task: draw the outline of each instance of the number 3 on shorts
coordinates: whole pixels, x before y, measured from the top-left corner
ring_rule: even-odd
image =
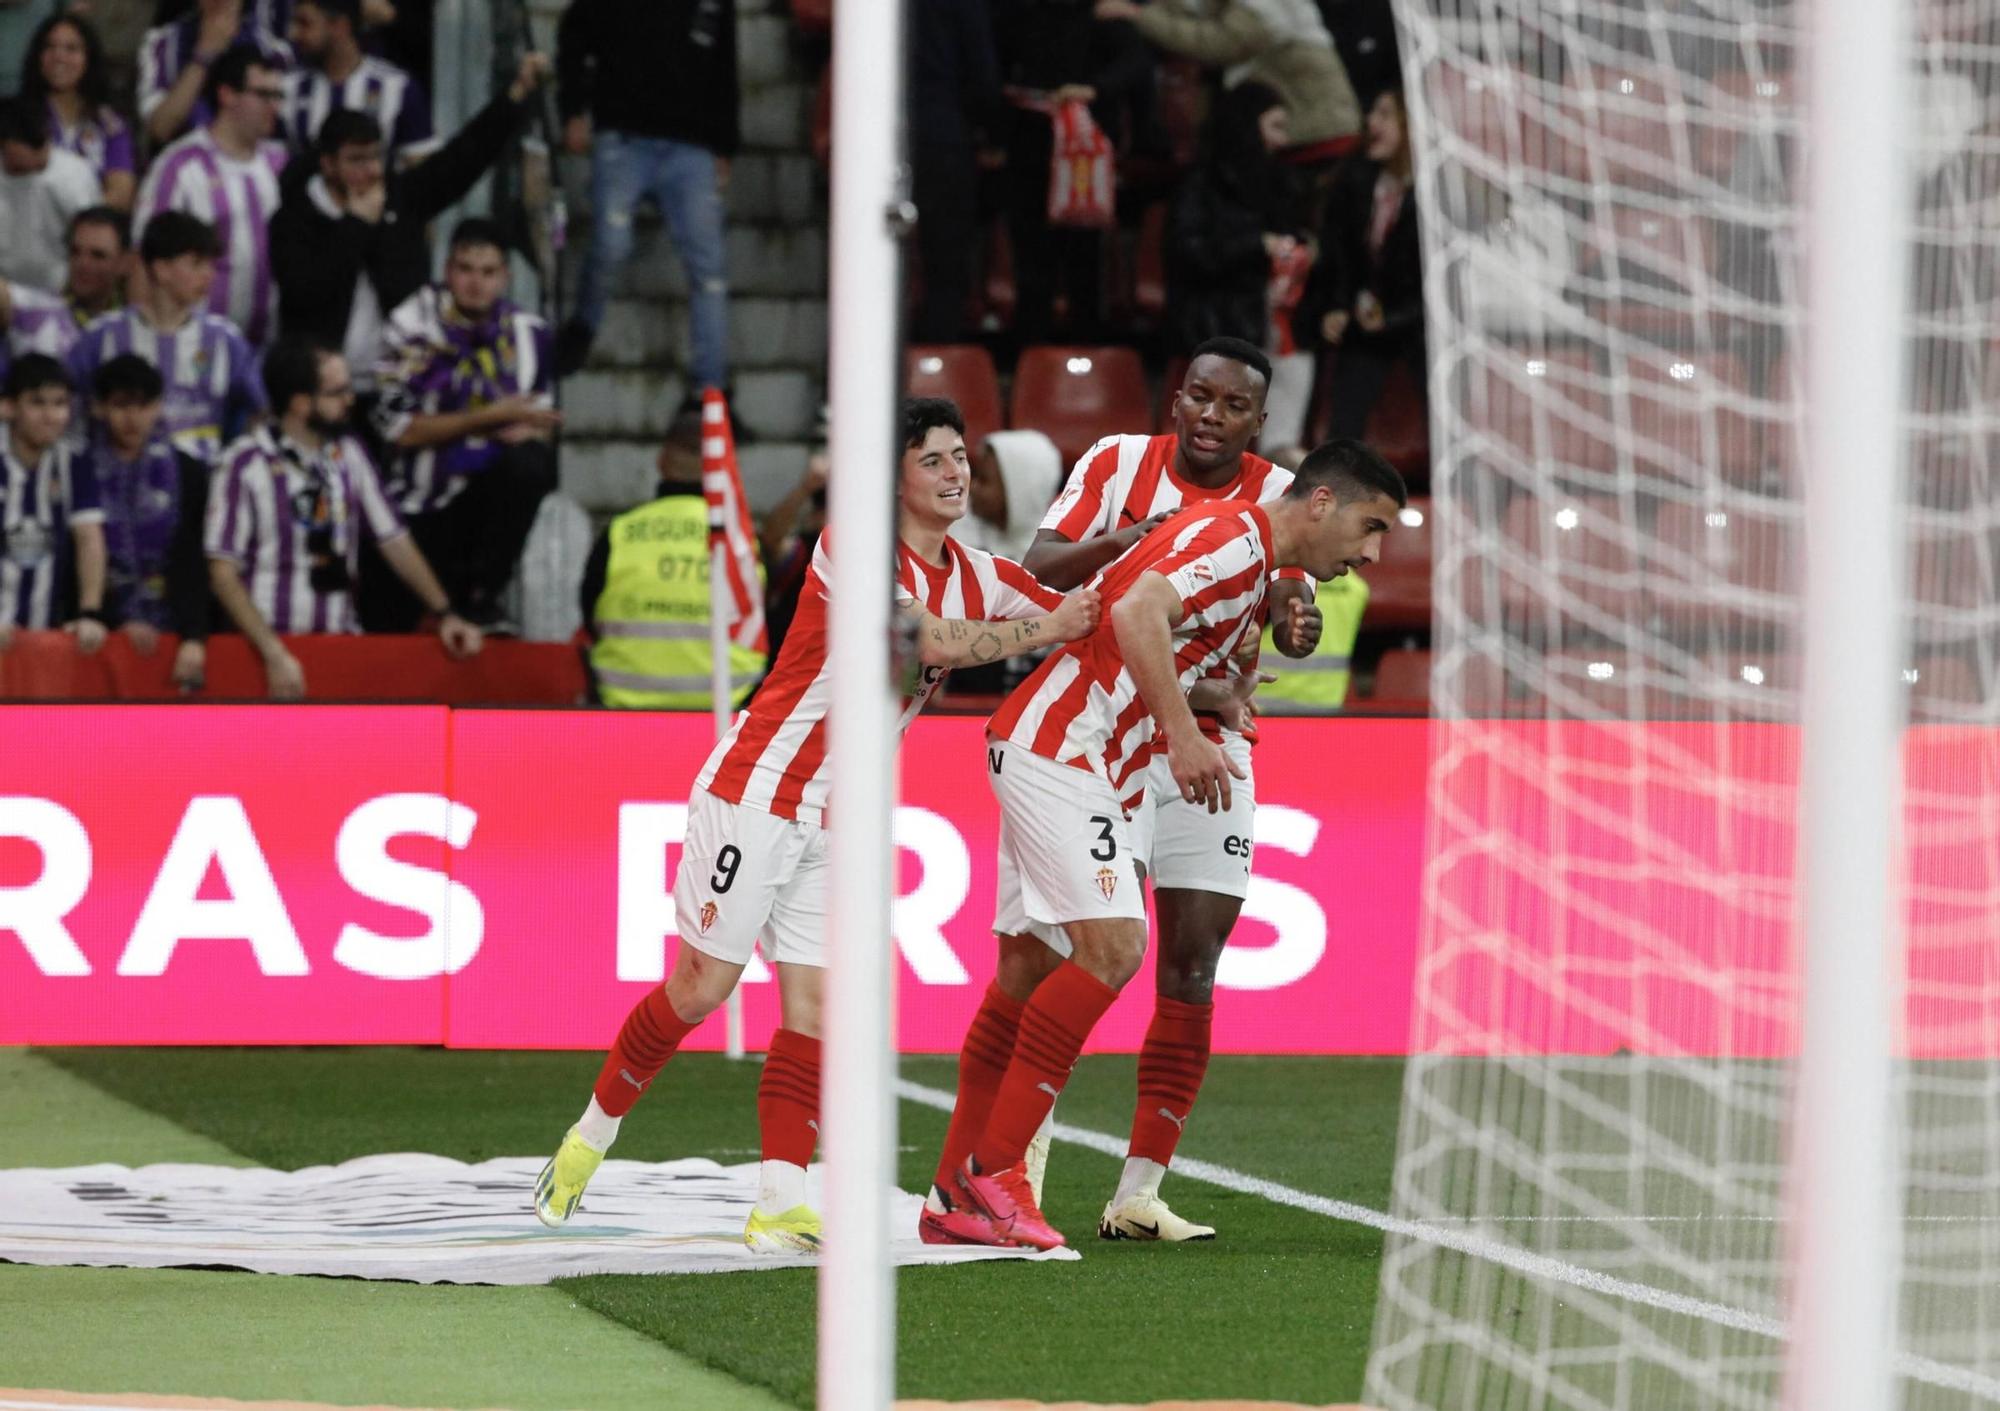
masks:
[[[714,875],[710,879],[711,889],[718,894],[726,894],[733,884],[742,858],[739,848],[732,844],[723,846],[716,858]]]
[[[1113,831],[1113,821],[1108,817],[1101,815],[1093,815],[1090,819],[1091,823],[1098,825],[1098,833],[1099,843],[1090,848],[1089,857],[1102,862],[1112,862],[1116,856],[1116,844]]]

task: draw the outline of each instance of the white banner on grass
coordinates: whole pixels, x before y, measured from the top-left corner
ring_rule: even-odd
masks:
[[[312,1274],[435,1283],[522,1285],[594,1273],[710,1273],[810,1265],[812,1257],[755,1255],[740,1240],[758,1181],[755,1163],[726,1167],[702,1158],[657,1164],[607,1159],[571,1224],[552,1232],[538,1223],[529,1205],[541,1157],[502,1158],[471,1165],[435,1155],[394,1153],[292,1172],[177,1164],[0,1170],[0,1259],[24,1264],[129,1267],[217,1266],[278,1274]],[[1077,1258],[1072,1250],[1039,1257],[1027,1251],[924,1245],[915,1236],[921,1197],[898,1192],[893,1256],[898,1265],[1032,1257]]]

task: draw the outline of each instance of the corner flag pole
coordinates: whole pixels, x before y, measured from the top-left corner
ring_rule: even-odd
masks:
[[[872,0],[834,7],[829,369],[831,416],[829,643],[830,911],[824,1006],[822,1125],[825,1239],[818,1284],[818,1406],[825,1411],[886,1411],[894,1396],[894,1298],[890,1218],[896,1151],[890,910],[896,733],[889,650],[896,473],[900,450],[895,432],[900,286],[897,234],[909,219],[902,159],[904,48],[902,0]]]

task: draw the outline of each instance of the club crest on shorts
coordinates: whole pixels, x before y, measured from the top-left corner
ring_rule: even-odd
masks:
[[[1117,886],[1118,878],[1115,870],[1107,865],[1099,869],[1096,875],[1096,880],[1098,888],[1107,901],[1111,900]]]
[[[702,934],[706,934],[719,915],[719,908],[713,900],[703,903],[699,913],[699,926]]]

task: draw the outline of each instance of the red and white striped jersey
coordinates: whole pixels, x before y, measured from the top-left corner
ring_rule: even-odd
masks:
[[[1112,609],[1146,572],[1160,573],[1175,589],[1188,614],[1171,633],[1181,689],[1186,691],[1257,632],[1272,566],[1272,530],[1265,510],[1239,501],[1189,507],[1153,530],[1100,576],[1097,584],[1107,622]],[[1126,668],[1115,631],[1108,626],[1056,650],[1005,702],[989,723],[989,734],[1106,779],[1129,809],[1143,797],[1145,767],[1155,752],[1157,727]]]
[[[1173,468],[1177,444],[1174,434],[1151,436],[1120,434],[1102,438],[1079,459],[1064,487],[1039,526],[1077,543],[1112,533],[1163,512],[1206,501],[1240,500],[1260,503],[1280,497],[1293,480],[1292,472],[1245,452],[1237,479],[1213,490],[1183,479]]]
[[[802,588],[797,611],[774,666],[748,706],[716,746],[697,777],[698,786],[726,801],[762,809],[781,818],[821,824],[828,791],[826,716],[831,686],[827,657],[827,609],[830,568],[828,537],[822,534]],[[948,540],[944,541],[945,566],[935,568],[904,544],[898,544],[897,604],[919,603],[936,617],[977,621],[1008,620],[1041,616],[1061,604],[1062,595],[1040,584],[1018,564]],[[916,690],[906,697],[898,728],[900,735],[949,674],[945,668],[925,668]]]

